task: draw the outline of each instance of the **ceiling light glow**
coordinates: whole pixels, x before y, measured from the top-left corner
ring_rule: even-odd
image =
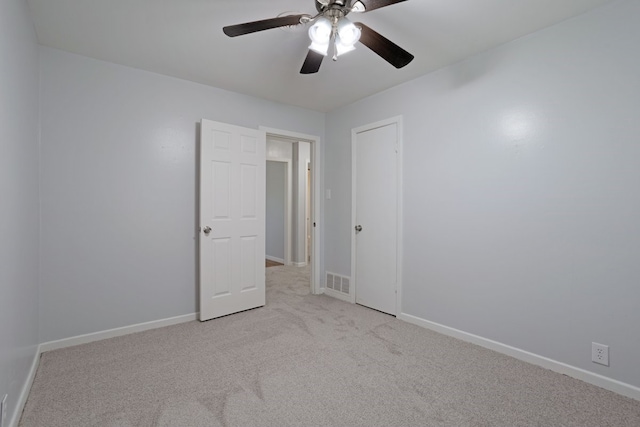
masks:
[[[323,44],[324,43],[328,43],[331,35],[332,27],[331,23],[328,19],[324,17],[319,17],[316,21],[311,27],[309,31],[309,35],[312,41]]]
[[[362,13],[366,11],[366,9],[364,5],[361,1],[356,1],[352,6],[351,12]]]
[[[338,34],[340,38],[341,43],[347,46],[352,46],[359,41],[361,34],[361,30],[359,28],[346,18],[344,18],[339,21],[338,26]]]
[[[353,44],[349,44],[343,43],[342,39],[339,34],[337,35],[336,36],[335,44],[336,52],[336,56],[339,56],[345,53],[355,50],[355,46]]]
[[[327,18],[321,17],[316,20],[316,22],[309,28],[309,36],[312,42],[309,48],[323,55],[327,54],[332,31],[332,24]]]
[[[341,18],[334,26],[330,20],[325,17],[319,17],[309,29],[309,35],[311,42],[309,49],[326,56],[328,52],[333,38],[335,49],[334,61],[339,56],[355,49],[354,45],[359,41],[361,34],[361,29],[345,18]]]

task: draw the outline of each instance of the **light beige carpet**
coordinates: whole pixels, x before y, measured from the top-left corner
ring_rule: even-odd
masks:
[[[204,323],[192,322],[50,352],[44,354],[20,424],[24,427],[129,426],[213,427],[218,426],[631,426],[640,426],[640,403],[562,375],[403,322],[367,308],[352,305],[324,296],[309,295],[307,271],[290,267],[267,268],[267,306]]]

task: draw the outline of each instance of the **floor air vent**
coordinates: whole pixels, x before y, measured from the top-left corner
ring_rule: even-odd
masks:
[[[326,278],[326,287],[335,291],[343,293],[348,295],[350,291],[350,279],[347,277],[328,272],[327,271]]]

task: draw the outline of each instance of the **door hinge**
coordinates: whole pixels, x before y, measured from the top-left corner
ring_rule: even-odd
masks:
[[[314,229],[316,227],[316,223],[314,221],[313,225]]]

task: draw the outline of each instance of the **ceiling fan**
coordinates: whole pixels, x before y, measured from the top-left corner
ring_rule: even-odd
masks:
[[[398,69],[407,65],[414,59],[413,55],[364,24],[359,22],[352,23],[346,16],[350,13],[363,13],[402,2],[407,0],[315,0],[315,5],[318,13],[314,16],[306,14],[289,15],[223,27],[223,31],[229,38],[275,28],[313,23],[309,29],[309,35],[311,42],[307,56],[300,71],[301,75],[317,73],[325,56],[332,50],[332,55],[334,62],[340,55],[355,49],[355,45],[358,41],[370,49],[389,63]]]

